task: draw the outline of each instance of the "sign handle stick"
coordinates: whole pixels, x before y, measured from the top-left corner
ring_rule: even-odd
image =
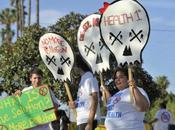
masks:
[[[73,100],[72,96],[70,92],[70,90],[68,86],[67,82],[64,82],[64,85],[69,99],[69,101],[73,102]],[[75,117],[76,117],[76,109],[73,109]]]
[[[72,96],[70,92],[70,90],[67,83],[65,81],[64,84],[69,100],[69,101],[73,102],[73,100]]]
[[[131,97],[130,95],[131,101],[133,101],[134,104],[135,102],[134,92],[133,85],[131,84],[129,85],[130,91]],[[128,75],[129,81],[132,81],[133,80],[132,67],[131,65],[128,65]]]
[[[102,94],[104,106],[106,106],[106,95],[104,90],[102,88]],[[100,84],[104,86],[104,82],[102,73],[100,72],[99,76],[100,74]]]

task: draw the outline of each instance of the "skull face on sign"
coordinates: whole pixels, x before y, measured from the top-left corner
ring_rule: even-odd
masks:
[[[116,1],[110,4],[106,9],[102,15],[100,21],[100,32],[103,39],[108,47],[112,52],[115,56],[118,63],[122,65],[126,63],[128,64],[136,62],[136,61],[140,63],[142,62],[141,55],[141,53],[145,46],[148,40],[150,30],[150,26],[148,16],[146,10],[137,1],[133,0],[119,0],[121,1]]]
[[[74,62],[74,56],[71,48],[68,43],[64,38],[59,35],[52,33],[48,33],[44,35],[40,38],[39,44],[39,48],[40,54],[44,62],[48,68],[52,73],[55,79],[59,80],[64,81],[67,79],[71,80],[70,79],[70,72],[73,66]]]
[[[88,63],[91,67],[94,74],[96,72],[98,73],[103,71],[101,70],[105,70],[109,69],[109,58],[110,52],[103,42],[102,41],[100,35],[99,25],[100,15],[98,14],[92,14],[85,18],[81,23],[78,32],[77,37],[78,46],[80,53],[82,56]]]

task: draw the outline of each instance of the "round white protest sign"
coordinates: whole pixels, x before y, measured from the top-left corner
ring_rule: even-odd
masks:
[[[103,71],[109,69],[109,58],[110,52],[103,42],[102,41],[100,35],[99,25],[100,15],[98,14],[92,14],[87,17],[82,21],[78,30],[77,38],[78,46],[80,53],[82,56],[91,67],[94,74],[96,72],[98,73]]]
[[[118,64],[123,65],[126,63],[128,64],[136,62],[142,63],[141,54],[147,42],[149,37],[150,27],[149,19],[146,11],[141,4],[134,0],[119,0],[121,1],[116,1],[110,4],[106,9],[102,15],[100,21],[100,32],[103,39],[108,47],[115,56],[116,60],[117,60]]]
[[[70,72],[73,66],[74,62],[74,56],[71,48],[67,41],[61,36],[57,34],[52,33],[48,33],[44,35],[40,38],[39,44],[39,48],[40,54],[44,62],[48,68],[52,73],[55,79],[57,80],[66,81],[68,78],[70,81]]]

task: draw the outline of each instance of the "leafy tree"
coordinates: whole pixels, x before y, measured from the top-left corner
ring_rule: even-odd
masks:
[[[166,97],[167,93],[166,89],[167,89],[170,83],[169,82],[167,77],[165,76],[160,76],[156,77],[155,83],[156,82],[158,86],[161,91],[161,97],[164,98]]]

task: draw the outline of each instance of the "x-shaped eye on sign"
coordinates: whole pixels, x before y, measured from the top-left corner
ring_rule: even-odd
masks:
[[[50,57],[46,55],[46,59],[48,63],[48,66],[51,62],[52,63],[56,66],[57,66],[55,62],[57,60],[53,57],[56,57],[54,56],[53,55],[51,59]]]
[[[140,38],[137,36],[141,35],[141,37],[142,39],[143,38],[143,34],[140,34],[144,31],[142,30],[141,30],[136,34],[134,30],[132,28],[131,30],[134,35],[130,40],[131,41],[133,41],[136,37],[141,44],[141,39],[138,39]]]
[[[123,44],[122,41],[117,37],[121,36],[119,37],[122,38],[122,35],[119,34],[121,34],[121,30],[116,37],[111,31],[110,34],[110,40],[112,36],[113,38],[114,36],[114,39],[112,43],[110,44],[113,45],[116,40],[122,45]]]
[[[87,52],[86,56],[90,55],[89,54],[89,52],[91,52],[95,54],[94,49],[93,51],[94,48],[93,41],[90,46],[89,48],[86,44],[85,47],[85,52]]]
[[[69,66],[71,63],[70,58],[68,56],[66,59],[62,56],[61,55],[60,61],[62,62],[61,65],[65,64],[65,63]]]

